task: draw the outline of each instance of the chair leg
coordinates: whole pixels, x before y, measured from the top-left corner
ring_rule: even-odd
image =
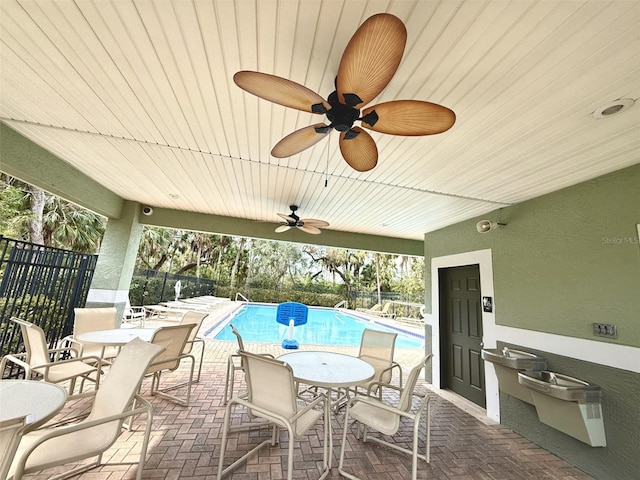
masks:
[[[146,402],[146,421],[145,430],[140,456],[139,464],[137,473],[136,478],[138,480],[142,480],[142,475],[148,447],[150,437],[153,418],[153,410],[151,404],[148,402]]]
[[[226,377],[224,394],[223,405],[227,405],[230,395],[233,396],[233,378],[235,371],[233,368],[233,360],[229,356],[227,364]]]
[[[359,480],[359,478],[354,476],[343,470],[344,459],[344,455],[346,442],[347,432],[349,428],[349,405],[347,405],[347,409],[345,415],[343,427],[343,431],[341,448],[340,453],[338,469],[341,476],[343,476],[352,480]]]
[[[200,381],[202,368],[204,356],[205,345],[204,341],[201,345],[201,349],[199,361],[199,365],[196,380],[194,380],[194,383],[199,383]]]
[[[287,480],[292,480],[293,476],[293,459],[294,441],[295,443],[294,437],[294,433],[292,429],[288,427],[288,437],[289,435],[288,441],[289,443],[288,448],[287,471]]]

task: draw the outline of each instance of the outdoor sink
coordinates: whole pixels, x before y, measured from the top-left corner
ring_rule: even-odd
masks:
[[[520,370],[542,370],[546,368],[546,359],[537,355],[505,347],[501,349],[484,349],[481,351],[481,355],[484,360],[509,368]]]
[[[567,401],[586,402],[599,402],[601,394],[599,387],[563,374],[543,370],[537,371],[519,372],[518,377],[519,383],[539,392],[558,399]]]

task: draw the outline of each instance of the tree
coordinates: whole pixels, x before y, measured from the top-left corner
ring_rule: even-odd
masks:
[[[4,206],[0,207],[2,234],[38,244],[77,251],[85,253],[98,253],[106,223],[106,219],[94,213],[49,194],[34,186],[26,184],[6,175],[0,175],[0,185],[2,189],[0,200]]]

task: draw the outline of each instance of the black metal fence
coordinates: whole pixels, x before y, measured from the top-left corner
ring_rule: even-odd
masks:
[[[10,353],[17,353],[24,350],[19,327],[9,320],[14,316],[41,326],[51,348],[63,337],[71,333],[73,325],[73,308],[84,306],[97,261],[97,255],[84,254],[7,238],[0,235],[0,356]]]
[[[215,291],[216,285],[214,280],[175,274],[160,271],[143,269],[135,269],[129,292],[129,298],[132,305],[153,305],[163,302],[174,300],[176,296],[175,287],[176,283],[180,281],[180,299],[210,295],[214,295]]]

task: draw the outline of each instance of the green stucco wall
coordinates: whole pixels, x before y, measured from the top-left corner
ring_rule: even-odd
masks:
[[[600,341],[640,348],[640,249],[637,227],[640,222],[640,164],[510,207],[425,235],[426,289],[427,311],[432,312],[431,295],[433,281],[430,267],[432,259],[467,252],[491,249],[493,274],[495,321],[497,325],[537,331],[592,341],[595,349]],[[607,447],[591,447],[540,422],[534,406],[500,392],[500,417],[501,423],[599,479],[624,480],[635,478],[640,470],[640,411],[638,407],[640,376],[636,371],[624,370],[547,352],[543,348],[533,349],[499,342],[497,346],[521,349],[547,357],[549,370],[585,380],[601,387],[603,416],[607,440]],[[593,336],[593,322],[615,324],[618,329],[618,339],[610,339]],[[477,232],[475,225],[480,219],[491,219],[508,225],[483,234]],[[640,366],[639,356],[626,359],[629,364]]]
[[[640,445],[640,412],[638,408],[638,392],[640,392],[640,382],[638,374],[592,363],[585,362],[539,350],[498,342],[499,349],[505,346],[513,349],[526,351],[546,358],[548,370],[562,373],[578,379],[588,378],[590,383],[597,385],[601,388],[602,395],[601,404],[607,443],[607,448],[592,447],[561,432],[539,421],[535,406],[505,394],[500,393],[501,411],[501,423],[592,475],[597,479],[608,480],[629,480],[637,477],[640,470],[640,457],[637,450]]]
[[[594,339],[592,323],[597,322],[616,324],[619,338],[605,341],[640,347],[640,247],[636,225],[640,223],[640,164],[611,174],[425,235],[426,289],[427,312],[431,311],[431,281],[429,267],[431,258],[488,248],[492,249],[497,324],[581,338]],[[475,224],[483,218],[507,223],[505,227],[481,234],[476,231]]]

